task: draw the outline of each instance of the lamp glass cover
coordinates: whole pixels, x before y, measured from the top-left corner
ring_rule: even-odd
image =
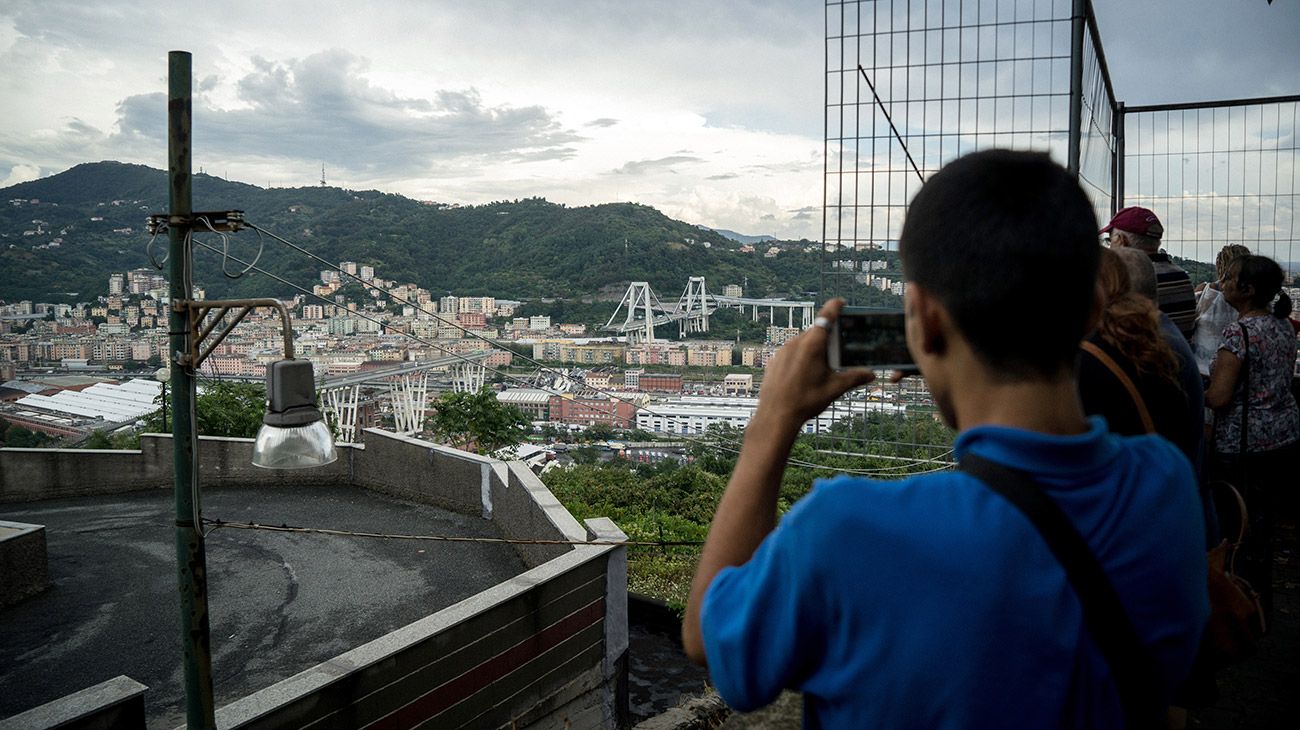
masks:
[[[263,425],[257,434],[254,446],[252,462],[255,466],[274,469],[291,469],[323,466],[338,460],[332,437],[323,419],[312,423],[300,426],[282,427]]]

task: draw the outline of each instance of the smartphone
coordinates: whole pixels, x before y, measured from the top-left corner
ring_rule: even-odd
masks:
[[[859,368],[916,372],[916,367],[907,348],[903,311],[852,306],[844,306],[831,327],[828,342],[828,363],[835,370]]]

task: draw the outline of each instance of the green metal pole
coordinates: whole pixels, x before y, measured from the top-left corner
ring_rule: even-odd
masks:
[[[191,53],[181,51],[169,52],[168,142],[169,192],[170,329],[172,422],[177,571],[179,585],[187,723],[190,730],[215,728],[207,590],[206,561],[202,525],[194,523],[198,508],[197,474],[193,470],[193,457],[197,446],[192,428],[192,406],[195,396],[195,380],[191,366],[176,361],[179,355],[190,352],[191,329],[188,309],[181,305],[192,297],[188,232],[192,208],[192,179],[191,130],[192,74]]]

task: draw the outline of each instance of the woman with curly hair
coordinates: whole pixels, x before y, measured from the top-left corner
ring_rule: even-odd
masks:
[[[1192,344],[1199,370],[1204,377],[1209,375],[1211,366],[1223,341],[1223,329],[1237,319],[1237,313],[1222,296],[1222,282],[1230,265],[1238,259],[1251,254],[1250,250],[1245,246],[1238,244],[1228,244],[1221,249],[1216,258],[1216,281],[1208,283],[1198,292],[1196,329]]]
[[[1161,335],[1157,308],[1151,300],[1134,292],[1126,265],[1115,252],[1105,249],[1102,253],[1098,277],[1103,303],[1097,330],[1083,341],[1079,367],[1079,389],[1085,411],[1090,415],[1103,415],[1112,432],[1128,435],[1156,432],[1179,447],[1193,464],[1198,462],[1197,432],[1202,421],[1200,413],[1191,413],[1178,377],[1180,365],[1177,356]],[[1127,384],[1118,372],[1127,376]]]
[[[1221,283],[1223,296],[1239,314],[1238,320],[1223,329],[1223,341],[1214,362],[1204,400],[1215,412],[1215,451],[1218,457],[1220,475],[1240,485],[1251,517],[1251,539],[1242,555],[1246,562],[1240,572],[1264,598],[1265,609],[1271,608],[1272,520],[1284,490],[1296,489],[1293,456],[1300,438],[1300,410],[1290,388],[1297,357],[1296,334],[1288,320],[1293,305],[1281,287],[1285,276],[1277,263],[1267,257],[1251,255],[1233,261]]]

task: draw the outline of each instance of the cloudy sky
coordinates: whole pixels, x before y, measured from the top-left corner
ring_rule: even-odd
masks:
[[[471,2],[142,2],[138,0],[0,0],[0,187],[62,171],[79,162],[113,159],[165,167],[166,52],[179,48],[195,54],[195,163],[211,173],[259,185],[310,185],[318,181],[323,163],[329,183],[352,188],[375,188],[428,200],[469,203],[535,195],[575,205],[628,200],[650,204],[682,220],[749,233],[820,237],[824,8],[813,0],[729,1],[475,0]],[[1300,3],[1293,0],[1094,1],[1118,97],[1132,104],[1300,93]],[[1009,4],[1050,0],[1002,0]]]

